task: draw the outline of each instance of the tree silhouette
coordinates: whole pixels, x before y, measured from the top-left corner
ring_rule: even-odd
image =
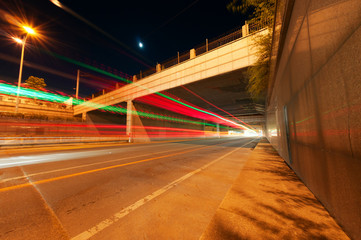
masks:
[[[255,64],[249,67],[247,72],[248,80],[247,90],[255,101],[264,103],[267,90],[270,70],[270,60],[272,45],[272,28],[275,11],[275,0],[232,0],[227,6],[228,11],[237,12],[246,15],[251,19],[247,22],[250,24],[258,24],[269,29],[268,33],[254,38],[255,42],[257,60]]]
[[[43,89],[47,86],[43,78],[33,77],[35,76],[29,76],[29,78],[25,81],[27,85],[31,88],[39,90]]]

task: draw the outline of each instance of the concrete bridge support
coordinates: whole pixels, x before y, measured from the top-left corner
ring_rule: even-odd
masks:
[[[83,112],[82,115],[82,121],[86,121],[87,119],[87,112]]]
[[[127,141],[131,142],[133,141],[132,137],[132,133],[133,115],[133,110],[134,108],[132,100],[128,100],[127,103],[127,107],[126,124],[126,134],[129,136],[129,140]]]

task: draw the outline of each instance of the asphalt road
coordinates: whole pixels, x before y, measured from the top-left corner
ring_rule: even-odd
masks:
[[[206,228],[228,190],[239,173],[257,141],[257,138],[224,138],[222,139],[199,139],[186,141],[153,143],[149,144],[92,145],[68,146],[48,148],[30,148],[19,150],[3,150],[0,156],[0,239],[198,239]]]

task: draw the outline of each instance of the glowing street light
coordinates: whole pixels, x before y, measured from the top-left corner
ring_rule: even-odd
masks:
[[[27,26],[23,26],[23,27],[26,31],[27,33],[31,34],[35,34],[34,28],[33,30],[32,28]]]
[[[23,39],[22,41],[21,39],[16,37],[12,37],[13,40],[18,43],[21,44],[23,43]]]
[[[16,103],[15,112],[18,113],[19,97],[21,81],[23,64],[24,55],[24,51],[27,38],[29,34],[32,35],[36,34],[35,33],[34,29],[28,26],[23,26],[24,30],[27,32],[25,36],[22,40],[18,38],[13,37],[14,41],[15,41],[18,43],[22,44],[22,49],[21,56],[19,73],[18,82],[17,95],[16,99]]]
[[[62,8],[62,4],[57,0],[50,0],[53,4],[61,8]]]

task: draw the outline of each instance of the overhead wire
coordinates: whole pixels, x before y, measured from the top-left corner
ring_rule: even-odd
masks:
[[[194,1],[190,4],[186,6],[186,7],[176,14],[160,25],[153,30],[151,32],[144,36],[144,38],[146,38],[153,34],[153,33],[157,31],[172,21],[180,15],[192,7],[198,2],[200,1],[198,0],[196,0]]]

